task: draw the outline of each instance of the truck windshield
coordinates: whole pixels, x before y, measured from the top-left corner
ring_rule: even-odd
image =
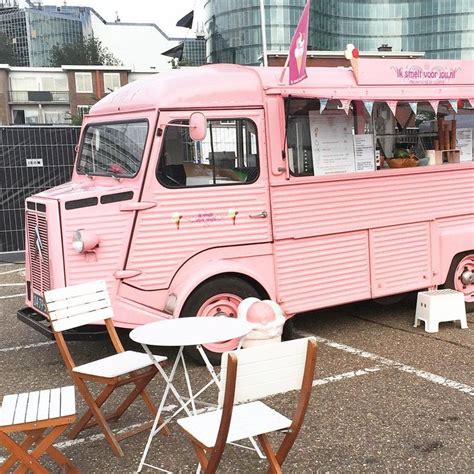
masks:
[[[121,177],[132,177],[136,175],[140,167],[144,151],[148,129],[148,121],[138,121],[120,122],[100,124],[90,124],[85,130],[81,146],[77,169],[79,174]]]

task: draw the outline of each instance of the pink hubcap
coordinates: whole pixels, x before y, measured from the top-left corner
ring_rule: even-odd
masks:
[[[218,294],[205,301],[199,309],[197,315],[200,317],[206,317],[223,316],[237,318],[237,309],[239,304],[243,299],[233,294],[225,293],[222,294]],[[238,339],[231,339],[233,340],[223,341],[218,343],[208,344],[203,347],[213,352],[220,353],[235,349],[238,344]]]
[[[456,269],[454,280],[454,285],[456,290],[464,293],[466,303],[467,302],[474,302],[474,285],[472,282],[468,282],[463,276],[474,273],[474,254],[467,256],[461,260]]]

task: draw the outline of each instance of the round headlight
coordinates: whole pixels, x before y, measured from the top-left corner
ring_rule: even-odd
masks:
[[[82,230],[84,229],[79,229],[74,232],[72,246],[74,251],[81,253],[91,251],[98,246],[99,241],[99,237],[95,234]]]

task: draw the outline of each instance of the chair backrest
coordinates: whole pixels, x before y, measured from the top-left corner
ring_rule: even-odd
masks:
[[[51,290],[44,293],[45,302],[51,322],[54,331],[59,332],[100,321],[106,320],[113,317],[113,311],[105,282],[101,280],[97,281]]]
[[[225,353],[222,356],[221,382],[218,400],[219,406],[223,406],[226,388],[227,368],[231,353],[237,360],[237,371],[233,403],[236,404],[247,401],[255,400],[269,396],[294,390],[301,390],[306,373],[306,379],[312,382],[316,353],[316,344],[315,339],[310,337],[272,344],[268,344]],[[311,345],[314,349],[310,352]],[[308,374],[311,369],[312,374]]]

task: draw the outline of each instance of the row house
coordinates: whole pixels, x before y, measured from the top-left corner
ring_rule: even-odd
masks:
[[[77,124],[90,107],[106,95],[140,77],[156,73],[152,70],[137,71],[121,66],[64,66],[60,68],[40,67],[12,67],[0,64],[0,125],[32,125],[43,124],[54,125]]]

